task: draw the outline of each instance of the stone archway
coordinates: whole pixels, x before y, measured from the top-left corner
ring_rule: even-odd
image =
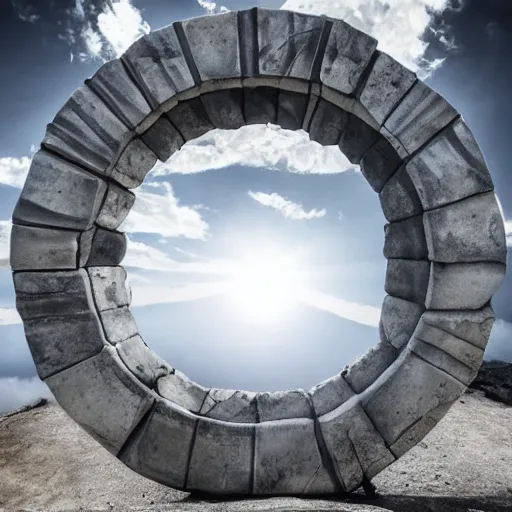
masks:
[[[174,23],[135,42],[120,59],[107,63],[71,97],[48,127],[14,212],[11,256],[18,307],[37,371],[70,416],[123,462],[142,475],[178,489],[227,494],[320,494],[354,490],[394,461],[423,438],[462,393],[479,369],[494,317],[489,301],[505,275],[506,247],[503,221],[486,163],[469,129],[455,109],[414,75],[376,47],[377,41],[337,19],[255,8]],[[342,373],[310,389],[266,394],[203,388],[158,358],[142,341],[130,311],[130,294],[121,263],[126,243],[124,234],[116,231],[134,203],[133,192],[158,159],[165,160],[186,142],[214,128],[237,128],[243,125],[269,122],[294,130],[304,128],[313,140],[325,145],[336,144],[361,171],[378,195],[387,220],[384,253],[388,263],[379,344]]]

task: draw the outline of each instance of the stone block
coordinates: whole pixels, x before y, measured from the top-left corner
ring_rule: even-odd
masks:
[[[184,145],[185,142],[180,134],[165,115],[163,115],[145,132],[141,136],[142,141],[155,153],[160,161],[165,162]]]
[[[232,423],[228,423],[209,419],[201,418],[198,424],[195,441],[192,451],[186,487],[188,491],[201,491],[216,494],[235,494],[246,495],[251,493],[251,483],[252,463],[254,444],[254,426]]]
[[[180,371],[175,370],[175,372],[157,380],[157,390],[160,396],[194,413],[199,413],[202,407],[208,393],[207,389],[192,381]]]
[[[385,128],[399,140],[410,155],[419,149],[434,136],[458,116],[458,112],[442,97],[421,81],[417,81],[407,94],[397,106],[384,124]]]
[[[214,126],[219,129],[237,129],[245,125],[243,110],[243,88],[238,88],[207,93],[202,95],[201,99],[211,121]]]
[[[332,411],[356,395],[340,373],[336,375],[323,381],[312,388],[309,391],[314,409],[318,417],[322,416]]]
[[[428,247],[428,258],[432,261],[448,263],[490,261],[505,263],[507,256],[506,236],[501,211],[493,191],[483,194],[467,198],[456,203],[425,212],[424,217],[425,230]]]
[[[79,240],[81,232],[68,230],[50,229],[27,226],[13,225],[11,233],[10,254],[10,265],[13,270],[48,270],[77,269],[77,264]]]
[[[185,488],[189,454],[192,447],[197,419],[193,415],[182,410],[163,400],[158,400],[147,419],[137,430],[136,434],[130,439],[119,455],[119,459],[130,468],[145,477],[173,488],[181,490]]]
[[[256,394],[252,392],[223,389],[210,389],[198,414],[211,418],[236,423],[255,423],[258,419],[258,414],[256,402]]]
[[[309,399],[304,391],[300,390],[289,390],[291,391],[273,392],[264,392],[258,393],[256,397],[257,401],[257,409],[259,422],[274,421],[283,419],[302,418],[312,418],[312,411]]]
[[[138,331],[137,326],[129,307],[125,306],[100,312],[100,316],[105,332],[106,337],[109,342],[113,344],[119,343],[132,337],[138,335]]]
[[[347,127],[349,123],[349,114],[341,109],[321,98],[316,105],[309,127],[309,133],[310,139],[317,142],[322,145],[338,145],[344,131]]]
[[[383,301],[380,324],[382,332],[389,343],[399,350],[402,350],[408,342],[413,333],[424,310],[422,305],[402,299],[388,295]]]
[[[113,347],[105,347],[101,353],[76,365],[46,379],[45,380],[57,401],[70,417],[79,424],[102,445],[115,455],[119,452],[131,433],[151,407],[154,399],[149,390],[140,384],[130,372],[123,365]]]
[[[239,48],[240,58],[240,68],[242,77],[254,77],[259,75],[258,51],[257,44],[257,35],[258,31],[257,14],[258,8],[238,11]]]
[[[105,182],[99,178],[41,149],[33,158],[27,179],[13,213],[13,222],[17,222],[66,228],[80,231],[89,229],[93,224],[100,209],[107,187]]]
[[[424,216],[420,215],[404,220],[390,223],[385,226],[385,233],[384,256],[387,258],[396,258],[420,260],[430,259],[428,252],[424,226]]]
[[[445,310],[457,310],[480,309],[486,305],[494,294],[499,288],[505,276],[506,265],[492,262],[476,262],[474,263],[454,263],[450,264],[440,263],[432,263],[431,272],[425,304],[428,309]]]
[[[106,266],[117,266],[122,260],[126,252],[127,244],[126,234],[122,232],[112,231],[97,227],[92,240],[89,257],[85,266],[89,267]]]
[[[266,124],[268,123],[277,124],[277,111],[279,91],[277,88],[260,86],[262,87],[243,87],[244,97],[244,109],[245,119],[247,124]]]
[[[389,130],[382,126],[379,131],[382,136],[389,142],[400,158],[404,160],[410,158],[410,154],[407,151],[404,146]]]
[[[338,145],[341,150],[351,163],[355,164],[359,164],[363,156],[375,143],[381,139],[381,135],[369,125],[353,114],[349,114],[347,123],[341,135]]]
[[[441,131],[438,135],[408,162],[407,171],[416,187],[420,199],[424,209],[433,209],[479,193],[493,190],[493,184],[483,156],[478,145],[466,124],[459,118]]]
[[[99,226],[112,230],[116,230],[124,221],[131,209],[135,201],[135,195],[131,192],[111,182],[108,186],[106,197],[97,217],[96,222]]]
[[[396,460],[387,448],[383,439],[362,408],[358,400],[355,398],[348,401],[333,411],[319,418],[320,427],[328,451],[333,461],[337,475],[345,491],[353,491],[361,485],[365,477],[370,479],[387,466]]]
[[[382,125],[392,110],[413,85],[416,81],[416,75],[387,54],[378,51],[378,56],[374,63],[371,71],[360,95],[360,102],[364,106],[380,125]]]
[[[387,263],[387,268],[385,286],[386,293],[393,296],[422,305],[425,304],[425,299],[429,285],[430,267],[430,262],[426,261],[409,260],[401,259],[389,259]]]
[[[320,84],[312,84],[311,90],[309,94],[309,99],[304,118],[303,123],[302,129],[309,133],[311,139],[310,127],[312,119],[318,105],[320,98]]]
[[[417,192],[411,179],[406,170],[405,166],[402,166],[388,181],[380,193],[379,197],[382,209],[387,221],[392,222],[405,219],[422,213],[422,207]]]
[[[170,120],[185,140],[188,141],[197,138],[214,129],[215,127],[210,120],[203,104],[198,97],[193,99],[180,103],[169,112],[168,116]]]
[[[277,123],[281,128],[291,130],[297,130],[302,129],[304,119],[309,101],[308,95],[294,92],[281,90],[279,93],[277,117]]]
[[[333,20],[332,26],[326,46],[321,69],[321,79],[322,83],[345,94],[353,94],[377,47],[377,40],[358,30],[341,20]]]
[[[131,291],[129,286],[126,281],[127,275],[125,269],[119,266],[101,266],[99,267],[89,267],[87,270],[91,283],[96,309],[100,312],[125,306],[129,306],[131,299]]]
[[[99,353],[106,343],[99,318],[96,314],[88,277],[84,269],[73,271],[51,272],[21,272],[14,274],[14,285],[16,293],[16,305],[24,324],[26,338],[39,375],[43,379]]]
[[[298,494],[312,494],[335,493],[337,489],[323,464],[315,434],[315,425],[313,419],[292,419],[294,420],[273,421],[255,425],[254,485],[253,494],[263,495]]]
[[[365,152],[360,161],[360,168],[361,172],[375,192],[380,193],[388,181],[401,165],[403,161],[390,143],[385,138],[381,138]]]

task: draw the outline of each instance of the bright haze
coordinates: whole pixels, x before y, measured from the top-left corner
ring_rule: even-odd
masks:
[[[125,262],[133,292],[132,308],[143,338],[158,354],[204,386],[246,389],[256,391],[307,388],[337,372],[378,342],[378,323],[384,288],[386,263],[382,253],[385,220],[376,196],[359,172],[337,149],[310,142],[304,132],[287,132],[278,127],[260,125],[233,131],[215,131],[187,144],[166,163],[159,163],[138,190],[135,206],[122,227],[130,239]],[[9,259],[10,218],[34,152],[42,140],[46,125],[73,92],[105,62],[122,54],[133,41],[149,32],[181,19],[260,5],[339,17],[379,39],[379,48],[409,67],[458,109],[476,136],[488,162],[507,223],[508,241],[512,246],[512,177],[510,166],[512,123],[512,6],[508,0],[465,1],[429,0],[310,0],[267,1],[227,0],[219,4],[202,0],[3,0],[0,5],[0,89],[0,411],[12,409],[48,392],[37,376],[16,310]],[[510,273],[492,302],[498,318],[485,358],[512,359],[512,279]]]

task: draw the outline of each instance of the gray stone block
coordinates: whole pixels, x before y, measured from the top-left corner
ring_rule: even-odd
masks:
[[[131,209],[135,201],[135,196],[132,192],[120,187],[113,183],[109,183],[106,197],[97,217],[96,222],[99,226],[112,230],[116,230],[120,226],[127,216]]]
[[[39,375],[43,379],[99,353],[106,343],[100,321],[95,311],[89,280],[85,271],[81,269],[76,271],[48,272],[22,272],[14,274],[14,285],[16,293],[16,305],[24,324],[26,338]]]
[[[425,230],[428,247],[428,258],[432,261],[447,263],[489,261],[505,263],[507,256],[506,236],[501,211],[493,191],[462,200],[456,203],[425,212],[424,217]]]
[[[383,212],[387,220],[391,222],[405,219],[422,213],[422,207],[417,192],[411,179],[406,171],[405,166],[402,166],[388,181],[380,193],[379,198]]]
[[[78,268],[84,267],[90,255],[92,246],[92,242],[97,229],[94,225],[91,229],[81,232],[79,239],[78,260]]]
[[[256,401],[256,393],[251,392],[223,389],[210,389],[198,414],[211,418],[236,423],[256,423],[258,416]]]
[[[401,165],[403,161],[390,143],[384,138],[380,138],[376,143],[365,152],[360,161],[360,170],[374,191],[380,193],[388,181]]]
[[[488,262],[478,262],[474,263],[455,263],[451,264],[439,263],[432,263],[431,272],[425,304],[428,309],[445,310],[451,309],[456,310],[479,309],[485,306],[500,286],[505,276],[506,266],[500,263]]]
[[[375,346],[370,349],[349,366],[347,371],[344,377],[354,391],[359,394],[366,389],[394,362],[397,357],[399,352],[396,348],[386,341],[381,341]]]
[[[429,285],[430,267],[430,262],[424,261],[397,259],[390,259],[387,264],[387,268],[385,286],[386,293],[393,296],[422,305],[425,303],[425,299]]]
[[[320,84],[312,84],[311,90],[309,92],[309,99],[304,118],[303,123],[302,129],[310,134],[311,139],[310,128],[312,119],[320,99]]]
[[[268,123],[277,124],[277,113],[279,90],[274,87],[243,87],[244,97],[244,111],[245,119],[247,124],[266,124]]]
[[[141,136],[142,141],[155,153],[160,161],[165,162],[176,152],[183,146],[185,142],[180,134],[165,115],[163,115],[145,132]]]
[[[339,479],[345,491],[353,491],[361,485],[365,477],[370,479],[387,466],[396,460],[387,448],[383,439],[362,408],[358,400],[354,398],[346,402],[341,406],[333,411],[319,418],[320,426],[326,446],[333,461]]]
[[[297,130],[302,129],[305,115],[309,100],[308,96],[304,94],[288,91],[281,90],[279,93],[277,117],[277,124],[284,129],[293,130]]]
[[[321,81],[326,85],[345,94],[353,94],[377,46],[377,40],[345,23],[341,20],[334,20],[323,58],[321,73]]]
[[[301,390],[289,390],[291,391],[273,392],[262,392],[257,394],[257,409],[259,422],[273,421],[282,419],[303,418],[312,418],[311,404],[305,392]]]
[[[376,60],[360,95],[360,102],[369,112],[379,124],[383,124],[389,114],[416,81],[416,75],[391,57],[385,53],[379,52]]]
[[[405,431],[414,425],[433,410],[440,406],[453,403],[465,390],[465,386],[460,382],[449,375],[411,353],[409,350],[404,350],[395,363],[371,386],[362,401],[363,407],[374,425],[389,445],[393,445]]]
[[[188,491],[201,491],[216,494],[239,494],[243,495],[251,493],[252,456],[254,445],[254,426],[224,422],[202,418],[198,424],[195,441],[192,451],[186,487]]]
[[[198,420],[193,415],[175,407],[171,404],[158,399],[155,405],[147,419],[128,442],[119,455],[119,459],[126,465],[143,476],[175,489],[183,490],[185,486],[189,455],[193,443],[195,427]]]
[[[10,252],[10,265],[13,270],[48,270],[77,269],[77,263],[79,240],[81,232],[68,230],[50,229],[26,226],[13,225],[11,233]]]
[[[295,494],[319,494],[336,492],[336,485],[332,480],[324,466],[315,435],[315,425],[313,419],[295,419],[269,422],[256,425],[254,465],[254,494],[266,495]]]
[[[89,257],[85,266],[89,267],[104,266],[117,266],[122,260],[126,252],[127,244],[126,234],[122,232],[112,231],[97,227],[92,240]]]
[[[423,224],[424,217],[420,215],[405,220],[391,223],[385,226],[385,233],[384,256],[387,258],[398,258],[420,260],[424,260],[428,259],[427,241],[425,235],[424,222]]]
[[[13,222],[17,222],[66,228],[78,230],[86,230],[92,227],[101,206],[103,198],[106,192],[106,183],[99,178],[41,149],[33,158],[28,176],[13,214]]]
[[[354,164],[359,164],[364,154],[377,142],[382,138],[379,133],[366,123],[353,114],[349,114],[347,123],[340,138],[338,145],[343,154],[347,157],[350,162]]]
[[[117,454],[135,428],[150,408],[154,400],[153,395],[143,386],[136,379],[123,365],[113,347],[105,347],[100,354],[46,379],[45,381],[59,403],[71,418],[113,454]]]
[[[96,309],[100,312],[125,306],[129,306],[131,299],[131,291],[129,286],[126,281],[127,275],[125,269],[119,266],[101,266],[99,267],[89,267],[87,270],[91,283]]]
[[[322,145],[338,145],[344,131],[347,127],[349,122],[349,114],[336,106],[321,98],[316,105],[309,127],[309,133],[310,139],[317,142]]]
[[[100,312],[100,316],[105,332],[106,337],[109,342],[113,344],[119,343],[132,337],[138,335],[138,329],[132,314],[129,308],[127,306]]]
[[[172,123],[178,130],[185,140],[188,141],[199,137],[215,128],[210,120],[203,104],[199,98],[195,98],[190,100],[180,103],[169,112],[168,116]]]
[[[399,350],[402,350],[408,342],[413,333],[424,310],[422,305],[402,299],[388,295],[383,301],[380,324],[382,332],[389,343]]]
[[[157,380],[157,390],[160,396],[194,413],[199,413],[208,394],[208,390],[189,379],[181,372],[175,369],[175,372]]]
[[[399,140],[410,155],[419,149],[429,140],[458,116],[458,112],[443,98],[429,87],[423,81],[418,81],[401,101],[384,124],[385,128]]]
[[[201,99],[211,121],[214,126],[219,129],[237,129],[245,125],[243,110],[243,88],[236,88],[234,89],[224,90],[208,93],[201,95]]]
[[[424,209],[433,209],[479,193],[493,190],[493,184],[483,156],[476,141],[465,123],[460,118],[445,128],[407,164],[407,171],[415,185],[420,199]]]
[[[321,382],[309,390],[313,406],[317,416],[322,416],[332,411],[356,395],[340,373],[334,376]]]

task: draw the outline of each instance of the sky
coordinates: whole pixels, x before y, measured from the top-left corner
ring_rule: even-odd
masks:
[[[216,130],[187,144],[167,162],[158,164],[136,191],[136,204],[122,227],[130,240],[124,262],[133,291],[132,311],[145,342],[167,361],[204,386],[266,391],[309,387],[341,370],[379,341],[378,322],[384,291],[386,263],[382,253],[385,220],[377,197],[359,172],[336,148],[318,146],[303,131],[291,132],[272,126],[257,125],[233,131]],[[0,11],[0,412],[13,409],[49,392],[36,373],[15,306],[9,258],[10,219],[33,155],[39,146],[47,125],[72,93],[105,62],[122,54],[137,38],[180,19],[256,6],[289,9],[341,18],[378,39],[380,48],[413,70],[460,112],[478,140],[489,166],[506,222],[508,244],[512,246],[512,179],[509,166],[512,125],[512,4],[507,0],[398,0],[387,3],[383,0],[228,0],[218,3],[195,0],[1,0]],[[510,271],[492,302],[497,319],[485,357],[512,361],[512,279]]]

